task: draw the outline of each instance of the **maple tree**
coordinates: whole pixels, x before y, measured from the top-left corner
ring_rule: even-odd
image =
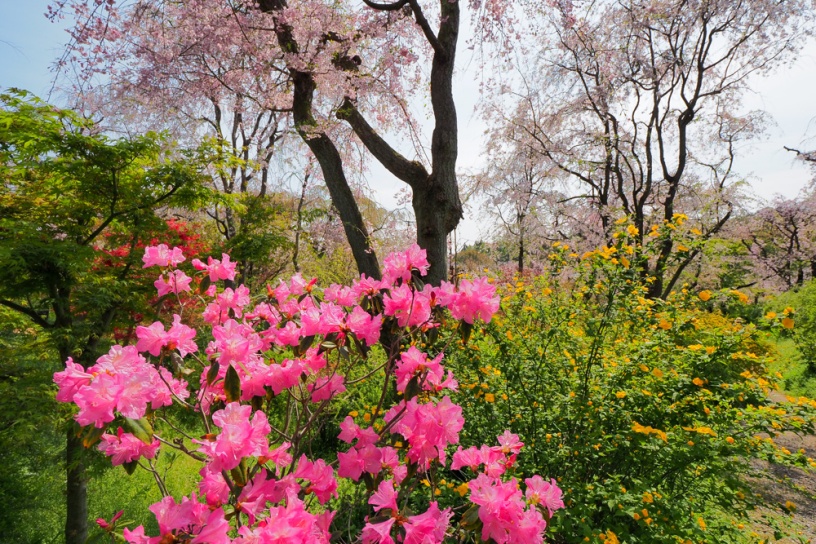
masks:
[[[93,126],[72,112],[50,106],[20,91],[0,95],[0,300],[0,304],[21,315],[46,336],[61,359],[73,355],[81,365],[90,366],[115,326],[145,307],[141,302],[146,286],[134,251],[162,230],[164,223],[155,213],[160,206],[193,205],[201,200],[200,175],[194,162],[168,160],[172,147],[155,134],[114,141],[93,133]],[[81,438],[69,426],[66,450],[67,492],[66,538],[69,543],[84,542],[87,534],[87,502]]]

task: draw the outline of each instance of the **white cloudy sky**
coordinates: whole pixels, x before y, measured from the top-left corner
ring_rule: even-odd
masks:
[[[745,150],[739,164],[739,172],[750,179],[756,195],[767,200],[777,193],[792,198],[810,179],[810,171],[782,147],[816,148],[816,103],[813,99],[813,90],[816,83],[816,41],[810,41],[792,65],[778,70],[773,76],[755,81],[753,85],[754,92],[746,98],[746,109],[763,109],[770,113],[776,124],[770,128],[767,139]],[[47,0],[0,0],[0,87],[19,87],[45,98],[50,90],[52,75],[48,67],[60,55],[67,36],[61,27],[48,21],[43,14],[48,4]],[[472,74],[463,73],[458,76],[455,89],[460,120],[460,168],[466,168],[478,166],[484,126],[472,111],[478,96]],[[401,184],[381,169],[373,168],[370,177],[370,184],[384,204],[393,203]],[[478,209],[469,211],[460,230],[460,238],[473,240],[484,235],[479,226]],[[467,62],[467,50],[459,54],[463,62]]]

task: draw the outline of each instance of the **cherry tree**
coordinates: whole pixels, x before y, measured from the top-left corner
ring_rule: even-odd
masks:
[[[792,55],[812,28],[813,14],[810,2],[752,1],[748,2],[663,0],[645,3],[627,0],[623,2],[557,1],[551,7],[529,6],[527,23],[537,43],[505,61],[516,68],[514,73],[494,77],[488,88],[496,94],[485,111],[493,126],[492,138],[504,138],[539,155],[540,161],[554,165],[571,181],[573,197],[583,199],[597,210],[605,236],[609,237],[616,216],[630,215],[641,239],[653,223],[671,222],[676,213],[693,214],[680,203],[689,192],[708,195],[707,222],[698,226],[704,237],[712,236],[731,217],[735,203],[733,188],[741,180],[734,170],[737,148],[762,131],[762,115],[740,111],[740,98],[755,75],[766,74]],[[666,296],[679,276],[670,266],[675,260],[676,246],[671,237],[664,237],[656,260],[643,261],[644,274],[652,276],[651,296]],[[680,270],[689,264],[680,259]]]
[[[803,191],[797,198],[791,199],[777,198],[767,206],[741,220],[734,234],[741,242],[754,265],[754,273],[763,286],[778,290],[784,290],[801,285],[809,278],[816,278],[816,191]]]
[[[230,95],[253,101],[264,111],[287,112],[289,121],[318,162],[333,203],[340,216],[359,271],[378,278],[379,265],[349,180],[346,150],[351,132],[388,171],[411,187],[418,243],[428,251],[431,268],[428,279],[436,284],[447,275],[447,236],[463,216],[455,169],[457,156],[457,119],[452,84],[460,22],[460,2],[422,2],[414,0],[347,2],[267,0],[217,3],[189,0],[181,2],[145,1],[119,3],[96,0],[57,0],[50,9],[53,16],[71,14],[78,22],[72,30],[71,54],[76,60],[78,72],[88,79],[99,73],[122,73],[137,86],[147,86],[171,73],[171,80],[201,97],[212,97],[216,87],[229,89]],[[409,158],[385,140],[386,131],[398,134],[401,126],[412,136],[414,125],[406,115],[410,98],[427,84],[434,124],[429,159]],[[480,21],[501,16],[500,3],[471,2]],[[160,86],[164,93],[174,93],[172,86]],[[428,59],[427,75],[420,58]]]

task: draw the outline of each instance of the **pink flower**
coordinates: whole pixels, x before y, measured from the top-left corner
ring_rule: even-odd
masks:
[[[479,278],[473,281],[461,280],[459,287],[459,291],[453,301],[448,306],[454,318],[463,320],[471,325],[475,319],[480,319],[486,322],[490,321],[494,313],[499,310],[500,299],[495,293],[495,286],[489,283],[486,278]]]
[[[299,460],[297,467],[293,474],[295,478],[305,479],[310,481],[309,485],[306,489],[306,493],[314,493],[321,505],[325,504],[332,496],[337,497],[337,482],[334,476],[333,469],[329,466],[321,459],[313,462],[308,460],[304,454]]]
[[[402,544],[438,544],[443,542],[452,514],[450,507],[440,512],[437,502],[432,501],[428,510],[425,513],[409,517],[408,522],[403,525],[405,532],[405,538]]]
[[[196,335],[196,330],[181,323],[181,316],[174,314],[173,324],[165,336],[166,344],[170,350],[177,349],[183,358],[188,354],[198,351],[198,347],[193,340]]]
[[[251,301],[249,291],[246,286],[242,285],[233,290],[232,288],[227,288],[216,296],[216,302],[223,311],[232,309],[236,318],[241,318],[243,314],[243,310]]]
[[[397,505],[397,493],[395,490],[393,480],[385,480],[379,483],[378,490],[369,498],[368,503],[374,507],[374,511],[378,512],[383,509],[390,509],[396,513],[399,509]]]
[[[346,391],[343,375],[338,374],[334,374],[330,376],[319,376],[314,384],[309,384],[307,388],[311,394],[311,400],[315,403],[330,399],[337,394]]]
[[[122,428],[118,427],[117,435],[103,434],[98,449],[108,456],[112,457],[112,465],[115,466],[136,460],[142,457],[149,459],[154,458],[158,449],[160,444],[158,440],[154,439],[151,444],[147,444],[130,433],[124,433]]]
[[[60,372],[56,372],[53,377],[54,381],[59,388],[56,398],[57,401],[64,402],[71,402],[77,391],[82,387],[90,384],[93,376],[85,371],[82,365],[73,362],[73,358],[69,357],[66,362],[66,369]]]
[[[438,458],[440,462],[444,463],[446,456],[445,449],[447,445],[457,443],[459,439],[458,433],[463,427],[464,421],[461,407],[451,402],[450,397],[446,396],[437,404],[417,404],[415,397],[406,403],[398,404],[386,413],[385,420],[389,422],[396,417],[404,406],[404,412],[398,422],[394,424],[393,429],[404,437],[409,442],[408,459],[418,464],[426,471],[434,458]]]
[[[394,539],[390,536],[390,532],[396,520],[397,519],[392,517],[382,522],[374,524],[367,522],[363,529],[361,536],[363,544],[394,544]]]
[[[441,353],[430,361],[425,354],[412,345],[408,350],[402,353],[396,366],[397,390],[403,393],[410,380],[416,377],[423,386],[423,390],[438,391],[446,387],[454,391],[458,388],[458,384],[449,370],[447,379],[445,379],[444,370],[440,363],[443,357]]]
[[[234,280],[236,264],[235,262],[231,262],[228,254],[223,253],[221,261],[208,256],[208,261],[207,265],[198,259],[193,259],[192,264],[196,270],[206,270],[212,282],[220,280]]]
[[[147,352],[154,356],[160,355],[162,349],[167,341],[164,325],[161,322],[157,321],[147,327],[139,325],[136,329],[136,335],[138,339],[136,349],[141,352]]]
[[[562,499],[562,490],[557,486],[556,482],[553,478],[548,482],[543,480],[540,476],[536,475],[531,478],[524,479],[527,486],[525,495],[530,504],[543,506],[548,510],[550,517],[558,509],[564,508],[564,503]]]
[[[143,257],[143,268],[147,268],[153,266],[167,267],[168,266],[176,266],[185,260],[182,250],[175,246],[171,251],[166,244],[161,244],[157,246],[150,246],[145,248],[145,253]]]
[[[187,292],[191,291],[190,285],[192,279],[180,270],[177,269],[172,271],[166,280],[164,275],[160,276],[154,283],[159,297],[163,296],[169,293],[173,293],[178,294],[182,292]]]
[[[253,414],[251,421],[252,407],[234,402],[226,405],[224,409],[215,412],[212,417],[213,422],[221,429],[221,433],[216,437],[215,441],[194,441],[200,445],[200,450],[211,459],[208,469],[212,472],[218,472],[235,468],[244,457],[256,456],[264,456],[268,451],[267,435],[272,431],[264,412],[257,411]]]
[[[129,528],[125,527],[123,532],[123,536],[126,542],[130,544],[160,544],[161,537],[147,537],[144,532],[144,527],[140,525],[132,531]]]
[[[397,253],[392,253],[385,257],[383,269],[383,282],[389,284],[393,284],[400,279],[404,281],[410,280],[413,269],[417,269],[421,275],[425,275],[430,265],[428,263],[425,250],[420,248],[417,244],[413,244],[405,252]]]
[[[79,407],[79,411],[75,417],[76,421],[83,426],[93,424],[98,428],[103,428],[106,424],[114,419],[114,411],[123,386],[115,377],[108,374],[100,374],[89,385],[81,387],[73,396],[74,403]]]
[[[400,286],[395,287],[387,294],[383,297],[384,311],[384,315],[396,317],[399,327],[411,327],[422,324],[429,320],[431,315],[430,300],[426,294],[413,290],[406,283]]]
[[[379,340],[382,322],[382,315],[377,315],[373,317],[359,306],[355,306],[351,313],[346,318],[346,325],[351,332],[360,340],[364,342],[369,346],[376,344]]]
[[[199,491],[205,498],[208,505],[212,507],[217,507],[225,503],[229,500],[230,490],[228,485],[220,472],[209,472],[206,468],[202,468],[200,472],[201,479],[198,485]]]

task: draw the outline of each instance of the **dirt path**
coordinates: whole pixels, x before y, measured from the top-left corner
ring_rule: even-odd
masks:
[[[796,537],[776,541],[782,543],[816,543],[816,474],[798,469],[773,465],[765,461],[754,460],[751,467],[757,472],[757,477],[751,478],[756,492],[762,495],[766,502],[783,505],[790,500],[795,506],[790,521]],[[792,451],[804,449],[808,457],[816,458],[816,436],[799,436],[789,431],[774,438],[775,443]],[[775,390],[769,396],[772,401],[779,403],[787,402],[785,395]],[[757,517],[758,524],[762,525],[761,515],[768,513],[760,510]],[[773,531],[756,529],[764,535],[771,536]]]

